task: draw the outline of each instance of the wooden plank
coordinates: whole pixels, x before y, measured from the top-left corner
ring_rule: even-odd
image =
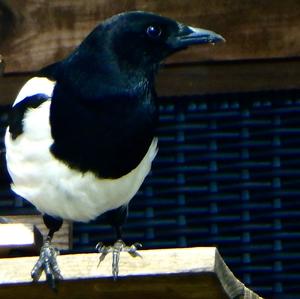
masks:
[[[196,64],[182,64],[170,66],[161,69],[158,76],[157,85],[158,95],[163,96],[186,96],[204,94],[231,93],[257,91],[280,90],[299,89],[300,85],[300,59],[289,59],[287,60],[267,60],[263,61],[231,62],[208,63]],[[6,75],[0,79],[0,104],[4,105],[11,104],[14,100],[20,88],[33,74],[18,75]]]
[[[134,259],[126,253],[121,253],[120,264],[120,279],[115,283],[111,277],[111,256],[107,256],[98,268],[99,254],[87,254],[65,255],[58,257],[58,261],[65,280],[60,283],[58,294],[51,291],[45,283],[31,284],[30,271],[37,257],[9,259],[0,259],[0,298],[17,298],[26,292],[28,299],[39,299],[42,293],[44,299],[53,298],[104,298],[121,298],[126,299],[155,298],[165,298],[169,295],[173,298],[207,298],[211,299],[240,298],[251,298],[255,299],[260,297],[252,292],[236,279],[226,265],[215,248],[201,248],[171,249],[159,250],[148,250],[140,251],[143,257]]]
[[[205,94],[232,93],[279,90],[287,90],[300,88],[300,59],[293,59],[291,60],[274,60],[258,61],[236,62],[228,62],[208,64],[180,65],[163,69],[158,76],[157,84],[158,94],[161,96],[187,96]]]
[[[1,54],[0,57],[0,77],[3,75],[4,71],[4,60]]]
[[[2,257],[14,254],[13,252],[17,250],[18,252],[22,252],[24,254],[33,254],[33,255],[37,254],[42,244],[43,239],[41,234],[39,230],[35,226],[31,224],[17,223],[0,223],[0,256]]]
[[[54,234],[53,241],[53,245],[59,249],[62,250],[66,250],[71,249],[72,245],[72,224],[67,221],[64,221],[63,225],[59,231]],[[44,224],[41,215],[17,215],[19,216],[12,215],[8,215],[10,216],[5,216],[6,221],[10,223],[17,223],[33,225],[40,231],[43,236],[47,236],[48,230]]]
[[[13,103],[19,91],[24,83],[33,75],[29,74],[25,74],[27,75],[19,74],[21,75],[10,75],[8,76],[4,75],[4,77],[0,77],[0,105],[9,105]]]
[[[173,57],[169,62],[188,62],[232,60],[270,58],[271,57],[295,57],[300,55],[300,0],[249,0],[245,1],[227,0],[167,0],[163,1],[157,0],[151,1],[143,0],[137,1],[131,0],[109,1],[89,0],[91,1],[79,0],[75,1],[67,0],[40,1],[30,0],[23,1],[15,0],[6,1],[0,0],[0,15],[4,16],[0,20],[0,52],[3,56],[6,63],[6,73],[17,72],[30,72],[65,57],[100,21],[114,14],[124,11],[137,9],[151,11],[165,15],[194,26],[212,29],[224,35],[228,43],[213,47],[194,47]]]

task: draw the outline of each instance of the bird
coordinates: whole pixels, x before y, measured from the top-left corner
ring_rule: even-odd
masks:
[[[109,252],[113,252],[112,275],[115,279],[119,272],[119,259],[121,251],[126,251],[133,256],[138,256],[139,242],[128,246],[122,239],[122,227],[128,215],[128,204],[137,192],[148,174],[158,150],[156,131],[158,125],[158,113],[159,99],[155,90],[155,77],[163,60],[173,54],[196,44],[213,44],[225,40],[222,36],[212,31],[186,25],[175,20],[151,12],[139,11],[128,11],[113,16],[103,21],[65,58],[43,68],[21,88],[11,109],[5,139],[7,168],[12,180],[11,188],[14,192],[33,204],[42,215],[45,224],[49,231],[44,240],[39,257],[31,272],[32,280],[38,281],[43,271],[50,286],[55,288],[55,283],[63,278],[56,259],[57,250],[51,243],[53,236],[61,227],[64,220],[88,222],[105,213],[109,222],[116,232],[116,242],[110,246],[104,246],[100,241],[97,246],[101,262]]]

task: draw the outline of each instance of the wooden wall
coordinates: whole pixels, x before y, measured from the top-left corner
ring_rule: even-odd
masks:
[[[120,0],[116,1],[104,0],[50,0],[0,0],[0,54],[5,63],[4,77],[0,79],[0,104],[10,103],[19,87],[33,72],[50,63],[63,58],[102,20],[114,14],[128,10],[147,10],[171,17],[191,25],[210,29],[222,34],[228,40],[224,45],[193,47],[167,60],[168,67],[161,74],[159,81],[159,90],[162,95],[246,91],[268,89],[298,88],[300,84],[300,0],[245,0],[241,1],[231,0],[153,0]],[[180,84],[173,83],[180,80]],[[171,83],[172,92],[169,87]]]

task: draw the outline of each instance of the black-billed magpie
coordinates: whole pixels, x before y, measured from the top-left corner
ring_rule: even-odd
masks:
[[[138,190],[144,179],[149,172],[157,151],[157,140],[155,134],[158,118],[158,103],[154,86],[154,77],[162,60],[168,56],[195,44],[214,43],[225,40],[214,32],[184,25],[171,19],[147,12],[134,11],[119,14],[105,21],[95,28],[73,52],[63,60],[44,68],[23,86],[14,103],[9,120],[9,126],[5,139],[8,170],[13,181],[12,188],[15,192],[31,202],[42,214],[49,233],[44,242],[39,259],[32,271],[32,278],[37,281],[44,270],[49,283],[54,286],[56,280],[62,278],[56,259],[56,251],[51,244],[52,235],[61,227],[63,219],[87,222],[108,211],[111,223],[116,229],[118,241],[112,246],[108,247],[98,244],[101,261],[109,251],[113,251],[115,255],[113,266],[113,277],[118,276],[118,263],[120,251],[127,251],[135,257],[138,245],[126,246],[121,239],[121,227],[127,215],[128,203]]]

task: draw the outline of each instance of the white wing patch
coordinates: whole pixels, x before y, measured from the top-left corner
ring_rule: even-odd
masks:
[[[13,106],[25,99],[27,97],[32,96],[38,94],[45,94],[51,97],[52,95],[55,84],[55,81],[52,81],[46,78],[40,77],[35,77],[27,81],[20,91],[13,105]]]
[[[145,156],[138,166],[126,175],[117,179],[99,179],[91,172],[82,173],[69,167],[64,163],[56,159],[48,149],[53,142],[51,135],[49,121],[49,111],[51,100],[45,102],[37,108],[28,110],[25,114],[23,125],[24,132],[13,141],[8,130],[5,137],[8,170],[13,181],[12,189],[34,205],[43,213],[67,219],[86,222],[93,219],[107,211],[128,203],[138,190],[151,168],[151,164],[157,152],[157,138],[154,138]],[[51,96],[55,83],[45,78],[35,78],[28,81],[20,93],[23,97],[46,92],[34,84],[44,84],[47,94]],[[20,95],[18,96],[15,103],[21,101]]]

